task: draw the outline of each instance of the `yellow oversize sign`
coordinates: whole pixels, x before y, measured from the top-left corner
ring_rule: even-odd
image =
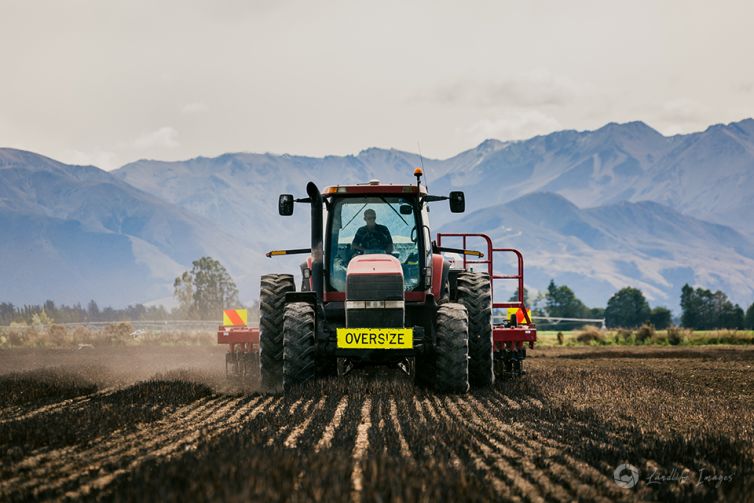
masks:
[[[413,328],[337,328],[337,347],[343,349],[413,349]]]

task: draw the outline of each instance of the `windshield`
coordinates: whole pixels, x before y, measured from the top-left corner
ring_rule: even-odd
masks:
[[[419,252],[417,242],[415,198],[388,196],[375,197],[353,197],[336,199],[331,210],[331,240],[329,244],[329,256],[330,286],[337,291],[345,291],[347,265],[353,257],[360,254],[391,254],[402,263],[405,290],[412,290],[419,285]]]

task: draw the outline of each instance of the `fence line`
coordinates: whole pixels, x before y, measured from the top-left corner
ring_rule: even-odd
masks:
[[[134,330],[157,330],[161,331],[180,330],[208,330],[215,331],[222,321],[195,320],[141,320],[137,321],[121,320],[119,321],[74,322],[70,323],[53,323],[43,327],[58,326],[66,328],[85,327],[83,328],[100,329],[123,323],[129,323]],[[0,326],[0,330],[4,330],[20,328],[27,328],[22,325],[17,327],[5,326]]]
[[[542,320],[548,322],[547,325],[556,325],[562,322],[571,322],[594,323],[599,323],[602,329],[606,329],[605,318],[574,318],[560,317],[538,316],[531,316],[532,321]],[[506,315],[498,314],[493,314],[493,322],[500,323],[508,319]]]

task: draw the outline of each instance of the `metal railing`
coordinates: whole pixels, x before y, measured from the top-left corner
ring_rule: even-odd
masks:
[[[484,266],[489,275],[493,298],[492,309],[503,308],[520,308],[523,312],[525,323],[530,326],[531,320],[524,304],[524,263],[523,256],[519,250],[512,248],[495,248],[490,237],[481,233],[437,233],[437,247],[442,247],[443,238],[461,239],[462,243],[462,249],[466,250],[470,239],[483,240],[486,248],[486,259],[474,260],[468,259],[465,253],[463,257],[463,269],[468,270],[470,266],[479,265]],[[517,283],[518,301],[495,302],[494,297],[495,280],[513,280]],[[494,270],[494,258],[495,254],[513,254],[516,258],[517,274],[500,274]]]

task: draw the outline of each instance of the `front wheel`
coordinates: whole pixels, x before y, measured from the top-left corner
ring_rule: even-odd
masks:
[[[469,368],[470,383],[476,387],[482,387],[491,386],[494,382],[491,285],[489,274],[467,271],[458,273],[456,293],[457,302],[465,306],[468,314],[469,336],[469,353],[470,357]]]
[[[283,352],[283,322],[286,293],[295,291],[295,285],[293,276],[288,274],[269,274],[261,276],[260,302],[260,370],[262,386],[269,389],[278,389],[282,382]]]
[[[314,379],[316,370],[316,348],[315,325],[315,315],[313,307],[309,304],[304,302],[295,302],[286,305],[284,314],[283,343],[283,385],[285,390]]]
[[[436,320],[436,336],[434,369],[435,373],[435,386],[437,391],[447,393],[466,393],[469,389],[469,346],[468,317],[466,309],[463,305],[456,303],[445,303],[438,308]]]

